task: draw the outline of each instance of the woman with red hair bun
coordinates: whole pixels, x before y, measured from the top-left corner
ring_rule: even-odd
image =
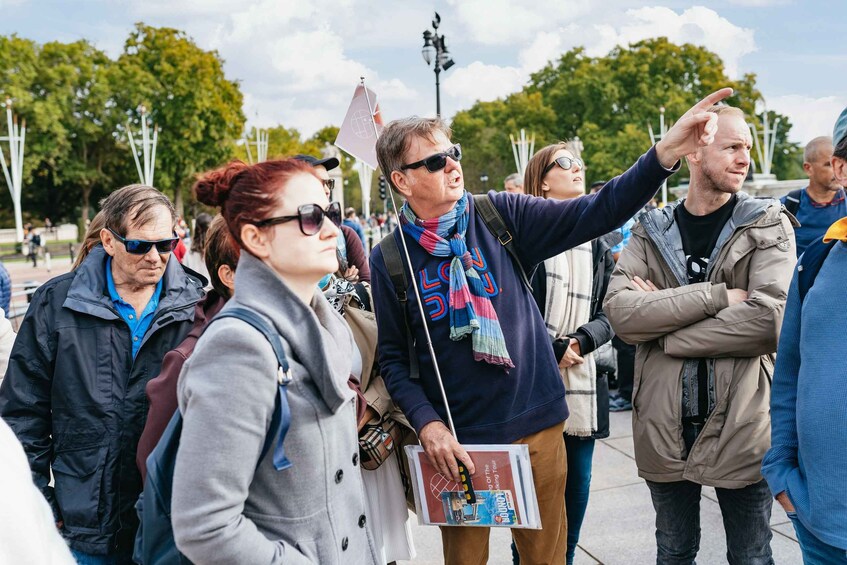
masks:
[[[278,362],[268,338],[241,318],[223,318],[210,324],[183,368],[178,385],[178,402],[184,420],[173,480],[172,521],[177,548],[192,562],[208,564],[297,563],[378,563],[369,527],[360,472],[356,426],[356,395],[348,385],[348,377],[360,370],[361,360],[347,324],[320,293],[316,283],[326,274],[337,270],[336,243],[341,216],[340,205],[328,201],[320,181],[308,165],[292,160],[278,160],[249,165],[237,161],[201,177],[194,187],[200,202],[220,207],[225,223],[242,250],[235,274],[235,293],[221,312],[234,307],[247,308],[262,317],[282,339],[293,380],[285,388],[291,422],[282,444],[261,457],[267,434],[273,434],[275,446],[280,432],[271,427],[278,387]]]

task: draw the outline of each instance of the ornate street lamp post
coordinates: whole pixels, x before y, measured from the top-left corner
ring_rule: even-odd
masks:
[[[433,64],[435,74],[436,88],[436,100],[437,114],[440,118],[441,113],[440,100],[440,71],[447,70],[455,64],[447,50],[445,35],[438,35],[438,29],[441,19],[437,11],[432,22],[433,31],[427,30],[423,32],[424,44],[422,48],[422,55],[427,65]]]

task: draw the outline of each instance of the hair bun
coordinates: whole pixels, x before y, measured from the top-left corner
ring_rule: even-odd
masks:
[[[236,160],[231,162],[223,167],[202,174],[198,178],[193,187],[197,200],[204,204],[211,206],[222,206],[228,198],[230,191],[235,183],[239,174],[248,169],[249,165],[239,160]]]

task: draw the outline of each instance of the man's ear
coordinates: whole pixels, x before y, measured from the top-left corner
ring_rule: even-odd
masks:
[[[109,229],[103,228],[100,232],[100,239],[104,249],[110,256],[114,256],[116,252],[115,248],[119,243]]]
[[[808,177],[811,173],[811,164],[807,162],[804,162],[802,166],[804,171]]]
[[[400,171],[396,170],[391,172],[390,178],[393,184],[397,189],[400,194],[407,198],[411,193],[409,184],[408,179],[405,174]]]
[[[838,157],[833,156],[831,159],[832,170],[837,182],[843,187],[847,187],[847,161]]]

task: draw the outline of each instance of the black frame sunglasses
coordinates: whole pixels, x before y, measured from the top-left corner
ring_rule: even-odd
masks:
[[[556,159],[545,168],[542,176],[546,175],[553,167],[557,165],[566,170],[571,170],[574,164],[578,165],[581,170],[585,168],[584,162],[580,159],[575,157],[574,158],[563,156]]]
[[[315,235],[321,230],[325,217],[329,218],[332,223],[340,227],[342,220],[342,215],[341,204],[338,202],[333,202],[325,209],[321,208],[318,204],[305,204],[298,207],[296,215],[279,216],[257,221],[251,223],[261,228],[280,224],[292,221],[296,219],[299,221],[299,226],[300,230],[304,235],[309,236]]]
[[[447,163],[447,156],[457,162],[461,161],[462,157],[462,153],[460,144],[454,144],[444,152],[438,153],[416,162],[401,166],[400,170],[414,169],[423,166],[431,173],[439,171],[445,168]]]
[[[110,233],[119,241],[123,244],[128,253],[136,255],[146,255],[154,245],[159,254],[165,254],[173,252],[179,243],[179,238],[174,233],[174,237],[156,241],[152,241],[136,239],[127,239],[119,235],[112,228],[107,228]]]

